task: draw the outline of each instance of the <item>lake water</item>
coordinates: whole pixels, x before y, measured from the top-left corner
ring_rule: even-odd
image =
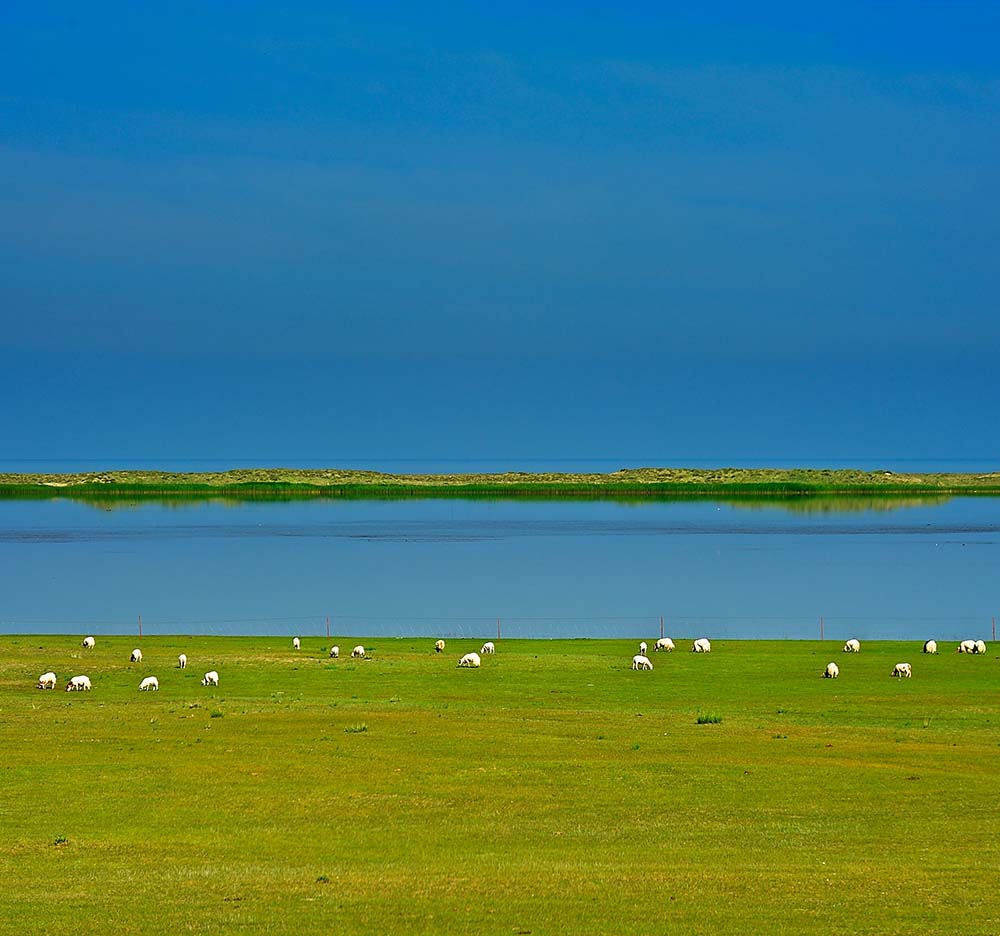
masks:
[[[499,623],[502,637],[656,637],[663,617],[666,634],[722,638],[819,638],[821,629],[830,640],[992,637],[992,617],[999,611],[1000,498],[954,498],[890,505],[870,501],[800,502],[793,508],[775,504],[708,502],[527,502],[439,500],[162,504],[148,503],[111,509],[70,501],[0,501],[0,632],[134,633],[141,614],[144,633],[325,635],[327,615],[333,635],[494,637]]]

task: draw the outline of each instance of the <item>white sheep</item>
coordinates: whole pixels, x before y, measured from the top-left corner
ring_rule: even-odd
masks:
[[[692,646],[692,651],[698,653],[707,653],[711,652],[711,642],[706,638],[700,638],[695,640]]]
[[[922,652],[928,654],[937,654],[938,650],[936,640],[930,639],[923,644]]]
[[[489,654],[495,654],[495,643],[491,641],[487,641],[482,645],[480,653],[484,655]]]
[[[961,653],[976,653],[976,645],[974,640],[963,640],[956,649],[956,652]]]
[[[293,650],[300,650],[301,645],[300,638],[296,636],[293,639]]]
[[[445,641],[442,639],[438,639],[434,645],[435,652],[440,653],[445,649]]]
[[[671,638],[665,637],[661,637],[654,643],[654,651],[658,652],[662,650],[669,652],[675,651],[675,645]]]
[[[464,667],[477,668],[481,666],[481,659],[479,654],[475,652],[469,652],[462,656],[458,664],[458,667]]]
[[[839,666],[834,662],[829,662],[823,674],[824,678],[839,678]]]
[[[130,662],[137,663],[142,661],[142,652],[138,647],[131,652],[130,658]]]
[[[641,641],[639,645],[639,654],[644,656],[647,654],[648,648],[646,641]]]
[[[201,683],[204,686],[219,686],[219,674],[215,671],[210,671],[205,674]]]
[[[88,691],[92,688],[90,679],[85,675],[79,675],[71,678],[66,686],[66,691]]]
[[[157,677],[153,676],[148,676],[142,680],[139,686],[139,691],[158,691],[159,685]]]
[[[895,664],[891,674],[892,677],[897,677],[908,678],[912,677],[912,673],[911,664],[904,662]]]
[[[92,636],[87,636],[83,639],[82,644],[83,648],[88,649],[93,649],[95,646],[95,638]]]
[[[351,658],[364,658],[366,654],[365,646],[361,645],[357,645],[352,649],[351,654]]]
[[[338,645],[334,645],[330,647],[329,653],[329,657],[334,659],[339,658],[340,649]]]
[[[653,665],[649,658],[643,654],[636,654],[632,660],[632,670],[653,670]]]
[[[57,682],[56,674],[52,672],[48,672],[41,675],[38,681],[37,688],[42,689],[55,689]]]
[[[987,651],[987,647],[984,641],[980,640],[975,640],[974,649],[973,653],[980,654],[985,654]]]
[[[178,668],[182,669],[186,668],[187,664],[187,658],[186,654],[182,653],[178,657]]]
[[[842,651],[845,653],[856,653],[860,652],[860,642],[856,639],[853,638],[846,641]]]

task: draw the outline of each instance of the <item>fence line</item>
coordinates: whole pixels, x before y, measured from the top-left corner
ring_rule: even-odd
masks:
[[[706,636],[717,639],[798,639],[843,641],[851,637],[862,639],[916,639],[959,640],[972,637],[996,640],[996,617],[987,614],[904,616],[827,615],[738,615],[634,614],[597,616],[503,615],[434,616],[428,615],[389,616],[316,613],[303,615],[200,619],[166,618],[157,620],[141,614],[129,619],[0,618],[0,634],[50,633],[137,634],[138,638],[169,635],[250,636],[384,637],[413,637],[539,639],[572,638],[609,639],[647,639],[658,636],[691,637]]]

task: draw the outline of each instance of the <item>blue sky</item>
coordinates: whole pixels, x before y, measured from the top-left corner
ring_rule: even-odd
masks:
[[[1000,74],[993,41],[1000,23],[996,4],[633,4],[614,10],[603,4],[169,4],[158,6],[8,2],[0,12],[0,387],[9,401],[0,459],[40,458],[507,457],[661,459],[721,458],[990,457],[997,453],[998,243]]]

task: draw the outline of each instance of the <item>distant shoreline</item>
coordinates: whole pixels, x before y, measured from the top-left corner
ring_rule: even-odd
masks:
[[[961,496],[1000,495],[1000,473],[903,473],[841,469],[741,469],[637,468],[605,473],[516,472],[472,474],[394,474],[360,470],[261,468],[211,472],[168,472],[132,470],[57,474],[0,474],[0,499],[46,499],[63,498],[95,500],[194,499],[224,498],[238,500],[299,499],[372,499],[453,497],[510,499],[567,498],[649,500],[725,497],[756,499],[839,496],[911,497],[915,495]]]

